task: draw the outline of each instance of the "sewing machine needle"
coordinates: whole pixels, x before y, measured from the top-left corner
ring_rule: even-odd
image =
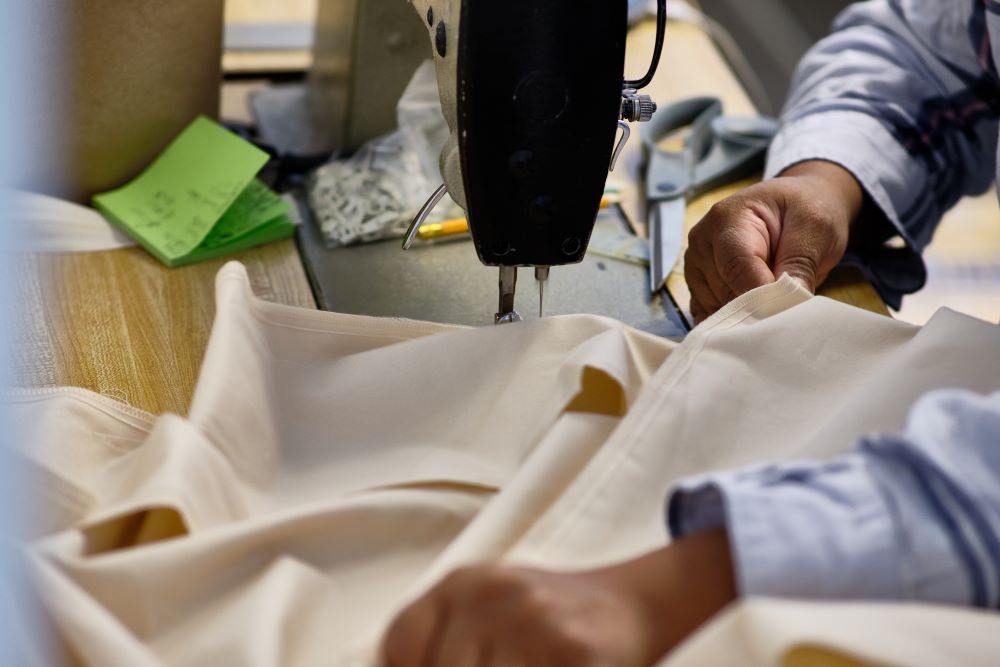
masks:
[[[535,277],[539,287],[539,318],[542,318],[544,314],[544,288],[549,276],[550,267],[544,266],[537,266],[535,269]]]

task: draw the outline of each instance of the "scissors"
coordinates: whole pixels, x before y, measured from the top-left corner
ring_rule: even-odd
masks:
[[[762,169],[766,151],[778,128],[777,121],[767,117],[724,117],[722,101],[714,97],[699,97],[680,101],[662,108],[640,129],[647,160],[646,187],[649,242],[650,246],[650,290],[655,293],[662,287],[679,258],[683,243],[684,218],[687,201],[708,191],[750,176]],[[658,145],[665,138],[685,128],[687,133],[680,150],[665,150]]]

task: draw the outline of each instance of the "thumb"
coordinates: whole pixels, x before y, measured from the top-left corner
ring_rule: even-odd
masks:
[[[811,293],[815,293],[817,285],[819,281],[815,271],[810,268],[799,258],[791,258],[784,264],[776,266],[774,273],[775,279],[780,279],[782,275],[786,274],[797,281],[807,290]]]
[[[778,248],[776,249],[773,274],[777,279],[786,273],[798,281],[810,292],[814,292],[824,276],[821,275],[825,258],[828,253],[826,245],[818,235],[807,230],[787,228],[779,240]]]
[[[758,224],[751,224],[730,227],[719,235],[714,249],[715,263],[719,275],[734,297],[756,288],[774,282],[774,277],[767,262],[769,241],[765,226]]]
[[[731,291],[733,296],[739,296],[756,288],[774,282],[777,272],[773,275],[765,261],[758,256],[751,254],[744,254],[731,256],[723,268],[723,279]]]

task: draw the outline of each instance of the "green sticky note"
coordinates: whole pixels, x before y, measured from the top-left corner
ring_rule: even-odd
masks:
[[[254,177],[269,159],[266,153],[207,118],[199,117],[181,133],[145,171],[124,187],[94,196],[93,203],[97,209],[168,266],[177,266],[227,254],[289,236],[294,232],[294,225],[287,215],[287,203]]]

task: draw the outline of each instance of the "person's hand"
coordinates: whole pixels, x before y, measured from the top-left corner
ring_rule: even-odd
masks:
[[[612,567],[575,573],[559,573],[523,568],[476,566],[457,570],[398,615],[383,639],[380,663],[386,667],[648,667],[735,596],[727,540],[723,531],[713,531],[682,540],[674,545]]]
[[[845,254],[851,222],[858,216],[863,200],[862,189],[851,174],[835,164],[822,161],[809,161],[794,166],[778,177],[747,188],[715,205],[691,231],[685,258],[685,278],[691,292],[691,312],[696,322],[700,322],[734,298],[752,289],[773,282],[784,273],[788,273],[813,292]]]
[[[398,616],[385,641],[384,664],[390,667],[503,667],[542,666],[644,667],[651,662],[650,620],[640,602],[590,573],[568,574],[526,569],[479,566],[456,570],[427,595]]]

